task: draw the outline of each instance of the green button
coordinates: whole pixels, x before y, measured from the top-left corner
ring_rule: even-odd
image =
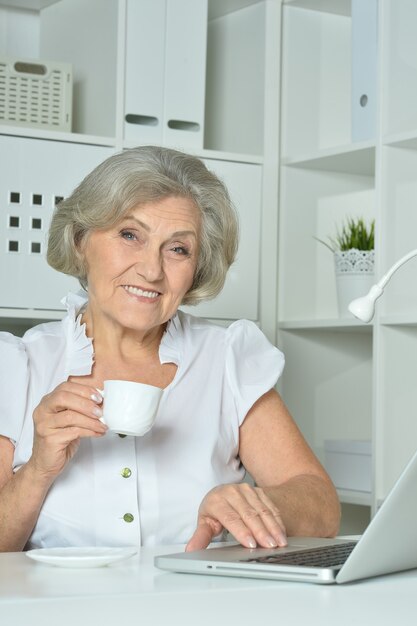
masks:
[[[134,521],[134,516],[130,513],[126,513],[125,515],[124,513],[123,519],[125,522],[130,523]]]
[[[122,477],[127,478],[129,478],[132,474],[132,472],[130,468],[126,467],[122,469],[121,473]]]
[[[124,438],[128,435],[124,434],[119,434],[117,435],[121,438]]]

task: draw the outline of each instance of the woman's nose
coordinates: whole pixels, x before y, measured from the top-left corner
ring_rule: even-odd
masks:
[[[149,248],[141,251],[140,259],[136,263],[135,269],[137,274],[141,276],[149,282],[154,282],[161,279],[163,276],[163,268],[162,259],[159,250],[151,250]]]

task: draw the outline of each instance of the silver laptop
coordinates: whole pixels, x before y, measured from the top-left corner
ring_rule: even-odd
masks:
[[[343,583],[409,569],[417,568],[417,451],[358,542],[345,539],[289,538],[287,547],[275,549],[251,549],[236,545],[217,547],[194,552],[163,555],[155,557],[155,566],[165,570],[188,573],[310,582],[324,584]]]

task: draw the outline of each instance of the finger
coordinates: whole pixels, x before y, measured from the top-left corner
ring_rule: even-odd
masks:
[[[56,390],[47,396],[45,396],[38,408],[38,413],[42,414],[42,411],[46,411],[49,414],[56,414],[60,412],[69,410],[86,415],[87,417],[91,417],[97,420],[101,418],[103,413],[101,408],[94,400],[83,395],[79,395],[69,390],[59,389],[61,390]]]
[[[231,508],[227,513],[227,521],[220,518],[228,530],[230,530],[237,540],[249,547],[261,546],[271,548],[287,544],[284,529],[280,527],[270,508],[259,498],[256,491],[250,486],[245,484],[237,486],[233,489],[230,489],[228,495],[228,502]],[[273,528],[273,534],[271,534],[271,528]],[[240,541],[243,537],[244,541]]]
[[[204,549],[210,544],[214,537],[222,531],[222,527],[220,523],[216,522],[216,520],[200,520],[197,528],[186,546],[185,551],[187,552]]]
[[[257,544],[255,539],[252,533],[242,519],[243,500],[239,492],[239,487],[236,485],[230,485],[221,489],[221,496],[218,489],[211,491],[202,503],[200,519],[205,520],[209,519],[216,520],[220,524],[219,528],[223,527],[231,533],[237,541],[246,547],[254,548]]]
[[[54,413],[69,409],[96,417],[101,417],[102,411],[97,402],[82,395],[79,395],[67,390],[59,390],[45,397],[43,404],[45,410],[50,413]]]
[[[253,505],[256,509],[265,527],[272,537],[276,542],[278,546],[282,547],[287,545],[287,539],[286,530],[279,510],[261,488],[254,488],[254,496],[257,500],[253,501]]]
[[[82,396],[86,398],[92,399],[98,404],[102,403],[103,399],[101,393],[96,387],[73,381],[70,379],[57,386],[53,393],[61,390],[70,392],[76,395]]]
[[[219,512],[218,518],[221,522],[224,528],[242,545],[248,548],[257,548],[257,542],[252,531],[243,520],[239,512],[229,505],[227,507],[221,512]]]
[[[89,416],[70,410],[66,410],[48,415],[48,419],[44,420],[38,424],[38,433],[42,436],[46,436],[51,433],[52,430],[61,430],[71,428],[77,428],[81,431],[87,431],[90,435],[93,433],[104,434],[109,428],[94,416]]]
[[[75,426],[71,426],[64,429],[54,431],[54,434],[49,437],[48,441],[51,446],[61,447],[63,448],[79,440],[84,438],[101,437],[106,433],[103,432],[99,433]]]

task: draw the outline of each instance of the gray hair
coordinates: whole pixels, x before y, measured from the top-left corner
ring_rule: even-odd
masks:
[[[192,286],[183,299],[183,304],[196,304],[201,301],[215,297],[223,287],[228,269],[235,259],[238,243],[238,223],[237,214],[224,184],[213,172],[209,171],[200,159],[175,150],[153,146],[140,146],[111,156],[92,171],[80,184],[67,199],[63,200],[57,205],[50,224],[47,257],[48,264],[58,271],[77,277],[83,287],[87,288],[87,274],[80,245],[92,230],[110,228],[118,222],[133,208],[140,204],[159,200],[172,196],[191,198],[201,214],[201,235],[197,265]]]

